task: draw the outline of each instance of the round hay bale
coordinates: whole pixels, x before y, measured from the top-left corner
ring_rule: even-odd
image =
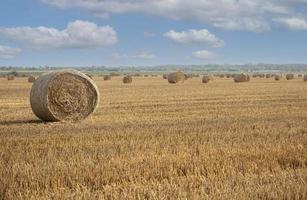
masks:
[[[175,84],[180,82],[184,82],[185,78],[185,77],[184,73],[180,72],[175,72],[168,75],[168,82],[172,84]]]
[[[265,74],[261,74],[260,73],[259,78],[264,78],[265,76]]]
[[[168,75],[167,74],[163,74],[163,79],[167,79],[168,77]]]
[[[212,76],[208,75],[204,75],[202,79],[202,83],[209,83],[209,82],[214,80],[214,78]]]
[[[142,77],[142,75],[138,73],[136,73],[135,72],[134,77]]]
[[[123,77],[123,83],[126,84],[132,83],[132,76],[128,76],[130,75]]]
[[[270,74],[266,74],[265,77],[267,78],[271,78],[271,75]]]
[[[87,75],[75,70],[59,70],[44,74],[35,81],[32,87],[30,95],[30,101],[32,109],[35,115],[42,120],[50,122],[63,121],[80,121],[84,119],[94,112],[98,106],[100,97],[98,89],[95,83]]]
[[[249,82],[250,80],[250,76],[248,74],[242,73],[243,74],[236,75],[234,78],[234,82],[238,83],[241,82]]]
[[[16,77],[12,75],[8,75],[7,78],[8,81],[14,80],[15,78]]]
[[[28,78],[28,82],[30,83],[34,83],[36,79],[34,76],[30,75]]]
[[[294,74],[287,74],[286,77],[287,80],[291,80],[294,79]]]
[[[301,78],[304,76],[301,74],[299,74],[298,77]]]
[[[304,81],[307,81],[307,74],[305,74],[304,77]]]
[[[274,78],[277,82],[278,81],[281,79],[281,76],[279,75],[275,75]]]
[[[112,80],[111,79],[111,75],[105,75],[104,77],[104,81]]]

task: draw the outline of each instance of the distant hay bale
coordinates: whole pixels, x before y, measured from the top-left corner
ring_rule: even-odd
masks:
[[[307,74],[305,74],[304,77],[304,81],[307,81]]]
[[[30,75],[28,78],[28,82],[30,83],[34,83],[36,79],[34,76]]]
[[[167,79],[168,75],[167,74],[163,74],[163,79]]]
[[[112,80],[111,79],[111,75],[105,75],[104,77],[104,81]]]
[[[126,84],[132,83],[132,76],[128,75],[124,77],[123,78],[123,83]]]
[[[79,121],[84,119],[94,112],[99,103],[99,97],[100,97],[98,89],[95,83],[87,75],[75,70],[58,70],[41,75],[34,83],[31,90],[30,99],[31,106],[34,113],[37,117],[44,121],[52,122],[61,121]]]
[[[134,77],[141,77],[142,75],[138,73],[134,74]]]
[[[233,76],[230,74],[226,74],[226,78],[231,78]]]
[[[169,83],[174,84],[181,82],[183,83],[185,79],[185,77],[184,73],[183,73],[179,71],[180,72],[176,72],[169,74],[167,78]]]
[[[193,76],[192,74],[184,74],[185,78],[185,80],[191,79]]]
[[[265,74],[259,74],[259,78],[264,78],[265,76]]]
[[[147,74],[145,74],[144,77],[149,77],[149,75]]]
[[[304,76],[301,74],[299,74],[298,77],[301,78]]]
[[[234,82],[238,83],[241,82],[249,82],[250,80],[250,76],[248,74],[242,73],[243,74],[239,74],[234,77]]]
[[[212,76],[208,75],[204,75],[202,79],[202,83],[209,83],[209,82],[214,80],[214,78]]]
[[[16,77],[12,75],[8,75],[7,78],[8,81],[14,80],[15,78]]]
[[[271,78],[271,75],[270,74],[266,74],[265,77],[267,78]]]
[[[226,76],[224,74],[220,74],[219,76],[220,78],[224,78]]]
[[[287,80],[291,80],[294,79],[294,74],[287,74],[286,77]]]
[[[277,82],[278,81],[281,79],[281,76],[279,75],[275,75],[274,78]]]

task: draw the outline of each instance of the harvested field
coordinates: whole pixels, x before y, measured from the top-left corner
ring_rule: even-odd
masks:
[[[237,84],[231,79],[216,78],[211,84],[201,84],[201,77],[192,79],[182,84],[171,84],[159,77],[134,77],[131,84],[122,84],[122,77],[115,76],[109,81],[103,81],[103,77],[93,77],[99,88],[101,96],[99,107],[95,113],[81,123],[43,123],[36,118],[31,109],[29,98],[31,84],[27,84],[27,78],[17,78],[13,81],[0,80],[0,199],[149,199],[307,199],[307,83],[297,77],[293,81],[256,78],[247,83]]]

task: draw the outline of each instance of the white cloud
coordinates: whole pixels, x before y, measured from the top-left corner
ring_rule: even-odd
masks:
[[[266,21],[257,19],[244,18],[242,19],[225,19],[221,21],[214,22],[212,25],[218,28],[220,28],[226,30],[234,30],[232,31],[246,30],[254,32],[266,32],[271,30],[271,28],[269,24]]]
[[[217,56],[216,54],[206,50],[201,50],[203,51],[197,51],[192,53],[192,55],[194,58],[206,60],[211,60],[216,58]]]
[[[156,58],[156,55],[142,51],[134,55],[119,54],[117,53],[112,55],[112,58],[115,59],[141,59],[145,60],[154,59]]]
[[[4,28],[0,28],[0,36],[6,37],[14,41],[25,45],[30,47],[39,48],[85,48],[103,46],[114,45],[117,41],[117,33],[112,27],[108,26],[98,26],[95,24],[87,21],[83,21],[77,20],[78,21],[70,22],[67,26],[65,30],[59,30],[54,28],[42,27],[26,27]]]
[[[173,30],[171,30],[163,35],[177,43],[182,44],[198,44],[207,46],[212,47],[220,47],[224,46],[224,41],[218,38],[214,35],[210,33],[207,29],[203,29],[199,30],[192,29],[190,30],[181,32],[177,32]]]
[[[223,29],[230,30],[245,30],[259,32],[269,31],[274,23],[271,19],[284,17],[291,18],[289,17],[300,16],[307,19],[307,0],[132,0],[62,0],[40,0],[43,2],[57,7],[66,8],[74,7],[86,10],[95,15],[108,16],[111,14],[136,13],[141,13],[165,17],[176,20],[181,20],[201,22]]]
[[[282,18],[274,19],[274,21],[287,28],[293,30],[307,30],[307,23],[306,19],[294,17],[290,18]]]
[[[10,59],[14,58],[20,53],[21,53],[22,50],[18,48],[14,48],[6,46],[1,46],[0,44],[0,59]]]

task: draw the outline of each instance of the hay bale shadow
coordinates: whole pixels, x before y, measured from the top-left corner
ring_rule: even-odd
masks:
[[[14,125],[29,124],[43,124],[46,122],[39,120],[12,120],[8,121],[0,121],[0,125]]]

